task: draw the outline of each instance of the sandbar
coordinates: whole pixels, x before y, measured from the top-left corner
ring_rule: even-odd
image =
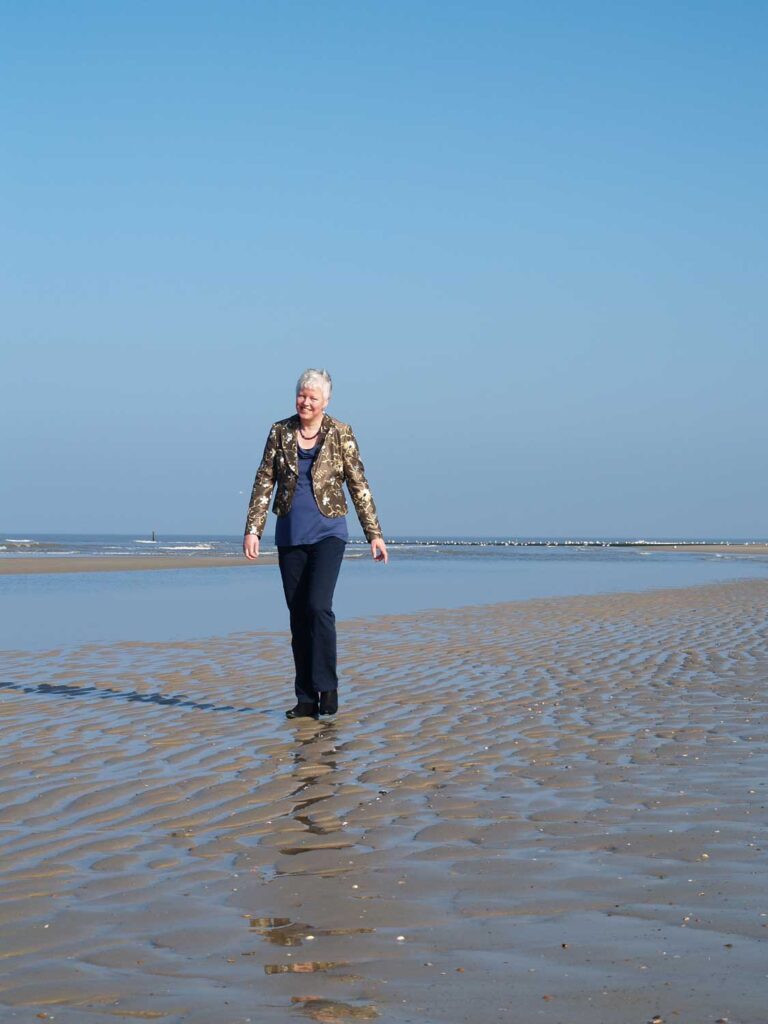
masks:
[[[0,575],[112,572],[216,568],[239,568],[266,563],[277,563],[276,553],[264,553],[253,563],[240,556],[189,556],[40,556],[0,558]]]
[[[671,550],[684,552],[701,553],[729,554],[738,556],[747,555],[757,555],[764,556],[768,555],[768,544],[755,543],[725,544],[671,544],[636,545],[640,548]]]

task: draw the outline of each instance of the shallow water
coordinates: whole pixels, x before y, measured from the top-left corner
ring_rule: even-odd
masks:
[[[365,548],[349,548],[336,594],[335,609],[339,619],[545,597],[682,587],[743,578],[768,577],[768,557],[612,548],[487,548],[444,551],[435,548],[401,549],[393,544],[388,566],[373,564]],[[163,641],[225,635],[242,631],[287,629],[287,620],[278,568],[273,564],[246,566],[226,568],[9,576],[0,577],[0,649],[44,649],[73,643],[127,640]]]

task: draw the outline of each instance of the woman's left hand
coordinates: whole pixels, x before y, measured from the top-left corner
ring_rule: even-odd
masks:
[[[387,563],[388,559],[387,547],[382,537],[375,537],[371,542],[371,552],[374,560],[381,562]]]

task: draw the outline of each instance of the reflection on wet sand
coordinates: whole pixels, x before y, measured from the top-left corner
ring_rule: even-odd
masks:
[[[290,655],[282,638],[260,633],[184,644],[117,644],[3,657],[4,744],[0,750],[0,952],[4,959],[0,1017],[21,1020],[55,1012],[57,1024],[85,1024],[122,1017],[194,1024],[284,1023],[287,1018],[455,1022],[485,1019],[602,1024],[653,1018],[760,1021],[765,1000],[766,871],[763,853],[768,759],[768,583],[755,581],[686,590],[527,602],[364,621],[345,625],[341,639],[345,679],[342,710],[334,721],[285,721]]]
[[[334,722],[323,722],[316,726],[312,723],[309,728],[314,730],[308,735],[302,725],[293,725],[297,732],[294,756],[294,775],[298,784],[291,796],[300,798],[293,805],[290,816],[301,825],[307,834],[299,837],[300,841],[281,847],[280,852],[288,856],[326,849],[344,849],[355,845],[354,838],[341,838],[348,823],[332,813],[324,813],[321,805],[335,797],[337,788],[334,784],[333,773],[337,770],[336,749],[337,728]]]
[[[352,1006],[332,1000],[303,996],[305,997],[293,997],[292,1002],[300,1005],[306,1016],[314,1020],[322,1022],[330,1022],[348,1020],[375,1020],[380,1015],[374,1006]]]
[[[347,935],[371,933],[375,930],[371,928],[317,928],[307,923],[293,922],[287,918],[253,918],[248,922],[251,930],[273,944],[289,947],[300,946],[306,941],[312,941],[318,937],[338,935]]]
[[[265,965],[264,970],[266,974],[299,973],[314,973],[320,971],[324,971],[341,966],[346,966],[343,961],[313,961],[309,962],[296,962],[289,964],[269,964]]]

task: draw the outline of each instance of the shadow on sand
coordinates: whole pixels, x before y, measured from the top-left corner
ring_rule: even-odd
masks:
[[[135,691],[123,691],[107,687],[87,686],[42,683],[34,685],[24,685],[7,681],[0,681],[0,689],[11,690],[35,695],[56,696],[71,699],[79,698],[116,699],[124,701],[186,708],[205,711],[225,711],[238,713],[245,712],[264,714],[270,714],[272,709],[259,709],[251,707],[236,707],[232,705],[217,705],[213,703],[203,703],[192,700],[182,694],[172,696],[159,693],[142,693]]]

